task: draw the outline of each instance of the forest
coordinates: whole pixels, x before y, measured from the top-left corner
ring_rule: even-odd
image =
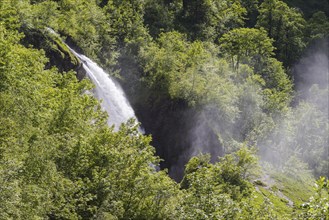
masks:
[[[84,219],[107,220],[131,219],[144,220],[176,219],[189,220],[240,219],[244,220],[291,219],[329,220],[329,117],[328,113],[329,43],[329,0],[75,0],[0,0],[0,219]],[[107,123],[108,116],[91,92],[95,87],[83,70],[81,61],[74,55],[67,45],[98,63],[110,76],[121,84],[138,120],[130,119],[117,129]]]

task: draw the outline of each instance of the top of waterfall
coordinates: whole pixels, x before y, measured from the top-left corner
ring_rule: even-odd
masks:
[[[49,27],[44,28],[50,33],[54,35],[58,36],[60,35],[51,28]]]

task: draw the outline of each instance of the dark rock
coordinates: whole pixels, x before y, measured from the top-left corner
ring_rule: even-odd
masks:
[[[79,80],[83,80],[81,79],[85,78],[86,74],[86,72],[84,68],[83,67],[83,63],[81,62],[80,64],[76,69],[77,74],[76,75],[78,79]]]
[[[81,65],[79,60],[72,54],[66,45],[62,41],[59,36],[57,36],[47,31],[41,31],[37,29],[22,27],[21,30],[25,36],[21,41],[22,44],[27,47],[31,46],[37,49],[43,49],[46,55],[49,59],[49,61],[44,68],[48,69],[54,66],[61,72],[66,72],[72,70],[78,70],[81,72],[77,74],[81,77],[83,75],[80,70]]]

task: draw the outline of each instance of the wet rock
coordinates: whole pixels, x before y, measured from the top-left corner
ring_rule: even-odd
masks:
[[[46,30],[42,31],[34,28],[22,27],[20,31],[24,33],[25,37],[21,41],[22,44],[27,47],[31,47],[38,49],[42,49],[45,51],[45,55],[49,58],[49,62],[47,63],[45,68],[48,69],[54,66],[61,72],[66,72],[72,70],[78,70],[78,78],[84,75],[80,72],[81,67],[80,61],[76,58],[62,41],[60,37]]]

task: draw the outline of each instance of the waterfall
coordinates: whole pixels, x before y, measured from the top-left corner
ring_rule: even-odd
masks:
[[[132,108],[129,102],[126,97],[124,92],[119,84],[106,73],[103,69],[90,59],[87,57],[74,51],[74,50],[69,47],[72,52],[81,60],[83,68],[88,76],[95,86],[93,93],[96,98],[101,101],[101,105],[103,110],[107,112],[109,116],[108,121],[109,126],[115,125],[115,130],[118,130],[119,126],[123,123],[127,122],[127,120],[133,118],[138,121]]]

